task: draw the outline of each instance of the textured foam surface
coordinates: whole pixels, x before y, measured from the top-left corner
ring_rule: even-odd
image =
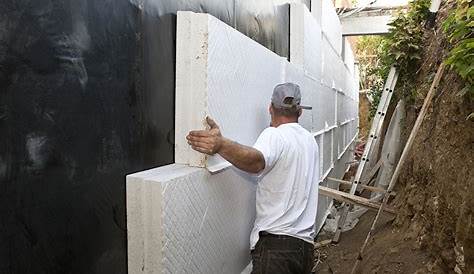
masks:
[[[339,149],[338,144],[339,134],[340,128],[335,128],[333,131],[333,145],[332,158],[335,163],[334,165],[336,166],[337,165],[337,161],[339,158]]]
[[[313,106],[313,111],[304,111],[300,121],[301,125],[316,134],[328,131],[343,123],[355,118],[358,114],[348,108],[357,107],[352,95],[354,88],[354,77],[327,38],[321,35],[321,29],[317,21],[303,4],[291,4],[290,9],[290,62],[289,62],[212,16],[190,12],[179,12],[177,31],[176,120],[175,151],[176,163],[207,168],[216,171],[228,165],[220,156],[208,156],[195,152],[188,146],[185,137],[190,130],[205,128],[204,120],[207,115],[211,116],[220,126],[223,135],[245,145],[252,145],[262,130],[268,126],[269,122],[268,106],[274,86],[279,83],[291,81],[300,85],[303,98],[303,104]],[[337,92],[345,94],[336,102]]]
[[[185,137],[188,133],[190,129],[198,129],[204,127],[204,117],[208,114],[207,97],[207,76],[208,54],[207,44],[208,36],[208,26],[209,16],[205,14],[196,14],[189,12],[178,12],[177,25],[176,73],[176,96],[175,125],[175,162],[184,164],[193,163],[198,166],[203,166],[205,163],[205,158],[201,155],[192,151],[186,142]]]
[[[335,52],[326,36],[323,36],[321,43],[322,53],[322,83],[329,87],[333,87],[339,90],[343,90],[343,84],[345,80],[344,74],[345,70],[341,57]]]
[[[342,44],[342,38],[340,32],[340,24],[331,1],[311,1],[312,11],[311,13],[303,3],[292,3],[290,7],[290,63],[304,70],[304,96],[308,96],[313,107],[312,114],[312,124],[311,128],[319,145],[321,154],[321,173],[323,177],[334,168],[338,159],[342,158],[345,152],[357,133],[358,101],[358,79],[354,75],[354,57],[349,43],[346,39],[343,49]],[[303,119],[302,123],[307,124],[307,119]]]
[[[318,24],[321,26],[322,20],[322,1],[318,0],[311,0],[310,3],[310,7],[311,13]]]
[[[268,126],[269,122],[268,106],[274,86],[284,81],[287,61],[256,42],[215,18],[209,15],[186,12],[178,12],[177,38],[176,113],[176,137],[175,158],[177,163],[189,164],[193,166],[208,167],[218,167],[224,164],[222,159],[217,156],[207,157],[192,150],[186,142],[185,137],[189,130],[204,128],[204,116],[209,115],[219,124],[223,135],[246,145],[252,145],[262,130]],[[189,31],[198,32],[190,35]]]
[[[342,27],[336,12],[334,5],[332,0],[321,0],[321,27],[325,36],[326,36],[329,41],[337,54],[341,56],[342,46]]]
[[[220,173],[212,175],[204,169],[190,167],[174,164],[127,176],[127,201],[129,273],[240,273],[249,262],[249,237],[255,214],[255,185],[247,178],[232,169],[227,169]]]
[[[314,116],[318,117],[317,118],[318,122],[323,125],[319,128],[326,130],[332,128],[336,125],[337,120],[336,119],[336,98],[337,92],[333,89],[323,85],[320,85],[320,98],[315,102],[317,107],[317,108],[313,110]]]
[[[318,145],[319,149],[319,155],[320,159],[319,163],[320,165],[319,167],[320,181],[324,178],[323,159],[323,153],[324,153],[322,148],[323,146],[323,134],[320,134],[315,136],[315,139]]]
[[[343,57],[345,65],[346,64],[350,75],[353,75],[354,73],[354,64],[355,60],[351,45],[350,44],[349,40],[346,36],[343,40],[344,40]]]
[[[324,159],[323,164],[323,175],[327,174],[330,170],[332,168],[333,162],[332,157],[333,145],[333,137],[332,139],[333,130],[330,131],[323,134],[323,144],[322,148],[323,152],[323,158],[321,159]]]
[[[306,74],[312,78],[319,80],[321,79],[321,28],[318,22],[309,11],[304,4],[298,3],[292,3],[290,6],[290,62],[303,68]]]
[[[333,4],[333,0],[322,0],[321,7],[322,12],[321,25],[323,32],[334,49],[337,54],[341,56],[342,44],[342,27],[340,21]]]

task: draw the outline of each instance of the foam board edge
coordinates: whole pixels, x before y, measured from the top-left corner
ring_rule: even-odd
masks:
[[[290,6],[290,62],[299,68],[304,70],[304,4],[300,3],[291,3]]]
[[[132,274],[145,273],[162,273],[162,262],[163,256],[161,247],[162,243],[162,188],[160,183],[149,183],[154,182],[168,181],[180,176],[199,171],[200,169],[178,164],[172,164],[132,174],[126,176],[126,204],[127,226],[128,273]]]
[[[126,211],[127,221],[127,247],[128,273],[141,273],[144,268],[144,260],[145,254],[143,232],[144,227],[142,223],[143,217],[142,218],[143,197],[142,184],[140,179],[132,176],[127,176],[126,181],[126,201],[127,207]]]
[[[207,76],[209,15],[196,13],[187,11],[178,11],[177,20],[176,64],[176,83],[175,120],[175,162],[181,164],[187,164],[192,166],[205,167],[206,156],[195,151],[187,144],[186,136],[190,130],[205,129],[205,118],[207,114]]]

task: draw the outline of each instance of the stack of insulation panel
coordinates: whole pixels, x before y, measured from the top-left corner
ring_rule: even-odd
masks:
[[[354,58],[347,42],[342,39],[340,23],[330,0],[314,4],[312,13],[302,4],[290,4],[290,61],[281,57],[217,19],[209,15],[190,12],[178,12],[177,28],[175,164],[127,175],[128,266],[131,273],[240,273],[249,263],[249,236],[255,213],[255,188],[256,178],[237,170],[219,156],[206,156],[193,151],[184,138],[190,130],[205,128],[205,116],[212,116],[220,126],[223,135],[245,145],[253,145],[258,136],[269,124],[268,107],[274,86],[283,82],[293,82],[300,85],[304,104],[313,106],[312,111],[305,111],[299,122],[314,135],[320,149],[320,184],[328,185],[324,179],[328,174],[341,177],[351,156],[349,149],[357,134],[358,118],[358,80],[354,75]],[[318,207],[317,230],[322,226],[331,200],[320,196]]]

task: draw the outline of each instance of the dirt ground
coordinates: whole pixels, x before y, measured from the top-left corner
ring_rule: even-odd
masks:
[[[369,243],[359,269],[358,273],[414,273],[421,269],[423,269],[429,260],[429,256],[427,252],[419,249],[419,246],[410,239],[405,239],[405,233],[393,229],[392,224],[393,216],[382,215],[376,228],[376,232]],[[321,274],[343,274],[350,273],[356,261],[361,245],[365,241],[367,234],[372,224],[375,214],[374,212],[368,212],[361,217],[359,222],[353,230],[343,233],[338,244],[332,244],[315,250],[316,273]],[[316,239],[319,241],[329,238],[329,234]]]

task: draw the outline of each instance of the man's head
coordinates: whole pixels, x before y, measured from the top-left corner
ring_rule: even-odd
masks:
[[[271,122],[271,126],[277,126],[286,123],[297,122],[299,117],[302,113],[302,109],[311,109],[311,107],[301,106],[301,94],[300,89],[298,85],[293,83],[284,83],[278,85],[274,88],[269,111],[270,111],[272,121]]]

